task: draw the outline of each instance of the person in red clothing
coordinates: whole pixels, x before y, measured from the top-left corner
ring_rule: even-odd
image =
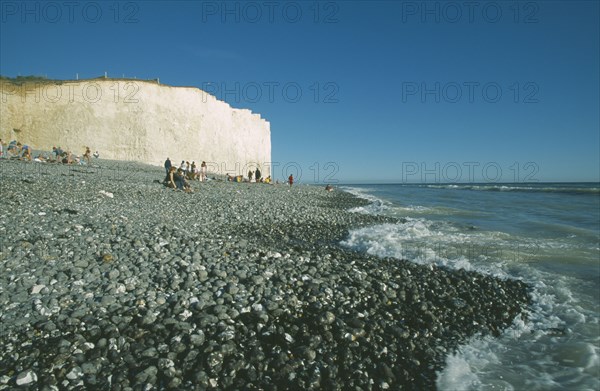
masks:
[[[288,184],[289,182],[290,187],[292,187],[294,180],[293,175],[291,174],[288,179]]]

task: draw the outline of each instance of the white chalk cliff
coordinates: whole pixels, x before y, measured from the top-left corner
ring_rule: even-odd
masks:
[[[102,158],[137,161],[161,165],[168,156],[176,166],[183,160],[200,162],[205,160],[212,172],[243,174],[259,165],[264,177],[270,174],[271,150],[270,123],[247,109],[237,109],[198,88],[169,86],[150,81],[111,79],[92,79],[75,81],[14,82],[7,80],[0,81],[2,92],[0,103],[0,137],[5,141],[18,140],[40,150],[51,150],[52,146],[59,146],[81,156],[86,146],[99,151]]]

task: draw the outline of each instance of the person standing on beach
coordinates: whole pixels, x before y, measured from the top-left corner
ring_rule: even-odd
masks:
[[[294,180],[293,176],[291,173],[290,176],[288,178],[288,182],[290,187],[292,187]]]
[[[253,173],[250,169],[248,172],[248,182],[251,182],[252,181]]]
[[[257,168],[255,172],[255,180],[257,183],[260,182],[261,178],[261,172],[259,168]]]
[[[189,180],[193,180],[196,179],[198,172],[195,161],[192,161],[191,166],[191,170],[192,171],[188,172],[188,178]]]
[[[164,167],[166,171],[166,174],[169,175],[170,170],[172,166],[172,164],[169,157],[167,157],[166,161],[164,163]]]
[[[83,156],[83,158],[87,163],[88,165],[91,164],[91,150],[88,145]]]
[[[207,178],[207,166],[205,161],[202,161],[201,165],[200,174],[200,181],[205,181]]]

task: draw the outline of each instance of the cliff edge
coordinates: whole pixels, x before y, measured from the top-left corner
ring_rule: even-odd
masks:
[[[236,108],[197,88],[162,85],[157,82],[127,79],[96,79],[67,81],[49,80],[20,82],[3,78],[0,82],[1,93],[0,106],[0,137],[6,142],[14,139],[30,145],[35,149],[49,150],[56,145],[80,155],[86,146],[101,153],[101,157],[109,159],[137,161],[161,165],[168,155],[176,165],[182,160],[206,161],[211,172],[243,174],[259,166],[264,176],[270,175],[271,147],[269,122],[249,110]]]

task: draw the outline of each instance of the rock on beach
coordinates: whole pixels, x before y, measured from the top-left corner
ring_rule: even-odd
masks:
[[[322,187],[231,183],[217,180],[193,184],[194,194],[170,190],[155,182],[164,176],[164,169],[136,163],[99,160],[96,167],[56,165],[2,160],[0,164],[0,341],[0,389],[109,389],[120,390],[165,389],[192,390],[201,389],[330,389],[432,389],[446,356],[475,335],[499,335],[518,316],[524,316],[530,301],[526,284],[465,271],[418,265],[404,260],[378,258],[339,247],[351,228],[401,222],[385,217],[348,213],[349,209],[367,203],[343,191],[325,192]]]

